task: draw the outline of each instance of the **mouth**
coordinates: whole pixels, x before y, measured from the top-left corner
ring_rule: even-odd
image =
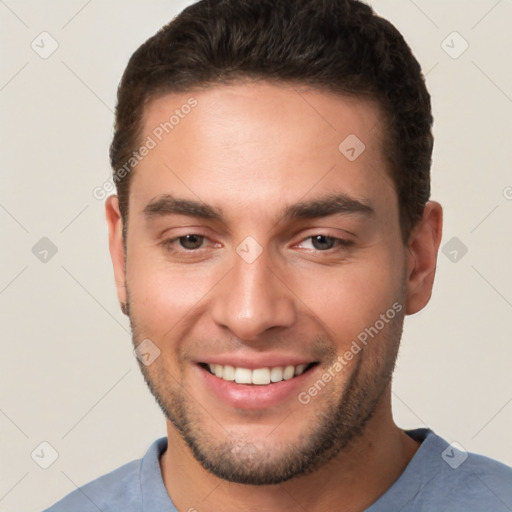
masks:
[[[284,406],[290,406],[297,402],[297,397],[300,392],[317,379],[321,369],[319,361],[309,361],[295,357],[290,357],[280,354],[255,357],[243,357],[231,358],[227,355],[221,355],[210,361],[197,362],[195,366],[199,380],[199,393],[213,408],[217,403],[222,407],[228,406],[227,412],[256,410],[260,412],[267,409],[270,415],[276,412],[281,413]]]
[[[318,365],[318,361],[304,364],[266,367],[250,369],[250,368],[208,363],[199,363],[199,366],[219,379],[228,382],[232,382],[239,384],[253,386],[261,386],[275,384],[284,381],[288,381],[298,377],[308,372],[314,367]]]

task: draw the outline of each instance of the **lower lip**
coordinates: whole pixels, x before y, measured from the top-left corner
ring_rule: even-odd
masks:
[[[232,407],[244,409],[264,409],[285,403],[293,400],[298,401],[298,394],[306,389],[306,381],[315,371],[318,366],[317,364],[304,373],[291,379],[265,385],[255,385],[239,384],[233,381],[227,381],[212,374],[201,366],[196,365],[208,389],[212,392],[222,401]]]

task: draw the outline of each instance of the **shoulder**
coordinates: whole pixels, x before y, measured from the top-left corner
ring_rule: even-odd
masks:
[[[468,506],[478,504],[487,510],[500,511],[512,510],[512,468],[490,458],[473,453],[466,452],[452,445],[448,445],[442,457],[444,462],[451,461],[443,465],[439,480],[444,495],[456,497],[458,503],[465,502],[467,506],[466,510],[474,510]],[[457,457],[461,465],[456,464],[449,465]]]
[[[134,503],[140,500],[140,470],[141,460],[134,460],[76,489],[48,509],[43,512],[96,512],[100,510],[106,512],[115,508],[126,511],[137,510],[132,508]]]
[[[466,451],[457,443],[449,443],[429,430],[424,443],[429,452],[423,454],[424,472],[423,485],[415,498],[428,504],[442,506],[445,510],[469,512],[475,510],[512,511],[512,468],[490,458]]]
[[[142,466],[158,467],[158,456],[166,446],[166,438],[162,438],[155,441],[150,447],[144,458],[131,461],[124,465],[76,489],[43,512],[99,512],[110,512],[122,510],[124,512],[139,512],[142,507],[142,475],[149,470]]]
[[[512,468],[490,458],[465,451],[463,447],[456,443],[449,443],[429,429],[423,428],[405,432],[411,437],[421,443],[417,451],[400,477],[366,512],[388,512],[393,509],[403,512],[437,512],[441,510],[453,512],[480,512],[484,510],[495,512],[512,512]]]

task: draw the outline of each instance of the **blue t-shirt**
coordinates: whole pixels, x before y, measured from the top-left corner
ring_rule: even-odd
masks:
[[[418,429],[405,432],[411,437],[422,443],[398,480],[365,512],[512,512],[512,468],[486,457],[465,452],[449,444],[429,429]],[[144,512],[177,512],[164,486],[158,459],[167,447],[167,437],[155,441],[142,459],[133,461],[79,488],[45,511],[50,512]]]

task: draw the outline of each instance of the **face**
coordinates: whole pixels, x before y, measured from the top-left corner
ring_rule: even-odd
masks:
[[[250,484],[277,483],[312,470],[345,451],[360,434],[387,394],[409,296],[409,249],[402,244],[396,195],[383,154],[379,110],[372,102],[284,86],[261,83],[213,87],[200,93],[167,95],[151,103],[146,112],[142,140],[153,139],[157,143],[140,162],[132,175],[125,260],[121,253],[121,227],[115,198],[109,201],[111,242],[120,301],[128,303],[134,344],[147,343],[158,356],[150,365],[140,364],[146,380],[166,416],[204,467],[223,479]],[[167,135],[161,127],[177,109],[183,114]]]

